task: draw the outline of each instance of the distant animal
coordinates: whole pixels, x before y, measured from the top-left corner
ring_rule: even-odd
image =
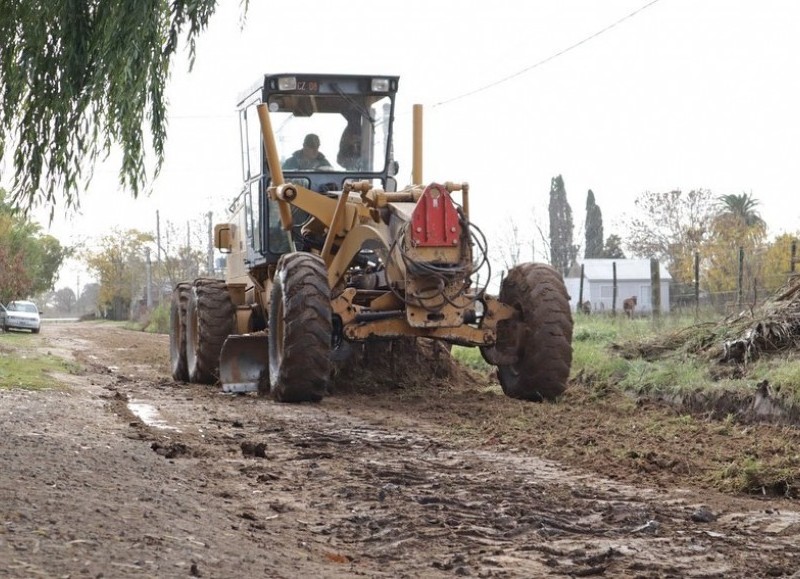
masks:
[[[632,318],[635,309],[637,304],[637,296],[633,296],[628,298],[623,301],[623,309],[625,314],[630,318]]]
[[[587,300],[579,304],[579,310],[584,314],[589,315],[591,312],[591,301]]]

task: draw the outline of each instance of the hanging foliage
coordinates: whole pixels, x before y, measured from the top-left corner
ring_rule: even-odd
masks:
[[[79,191],[88,183],[95,162],[117,145],[121,152],[120,183],[136,197],[146,181],[145,156],[148,143],[155,156],[152,175],[156,175],[162,163],[167,128],[165,86],[170,74],[170,63],[177,50],[180,37],[185,36],[193,63],[196,39],[216,9],[217,0],[0,0],[0,160],[10,160],[15,170],[11,201],[25,211],[38,204],[51,207],[51,215],[59,198],[68,209],[79,207]]]

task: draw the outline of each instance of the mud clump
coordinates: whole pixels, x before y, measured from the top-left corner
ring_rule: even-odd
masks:
[[[193,454],[187,445],[180,443],[172,443],[164,445],[157,441],[154,441],[151,445],[151,449],[158,454],[165,457],[166,459],[170,459],[186,457],[192,457]]]
[[[451,388],[475,383],[477,379],[451,356],[449,345],[440,341],[421,338],[404,338],[398,339],[345,345],[346,352],[336,360],[332,391],[376,392],[383,390],[429,388]]]

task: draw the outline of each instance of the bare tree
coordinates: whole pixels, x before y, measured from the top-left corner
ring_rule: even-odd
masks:
[[[669,272],[676,281],[687,282],[693,278],[693,256],[703,245],[711,233],[711,228],[714,215],[714,201],[710,190],[697,189],[685,193],[680,190],[660,193],[646,191],[634,203],[634,215],[628,218],[627,223],[629,234],[626,244],[635,257],[657,258],[666,263]]]

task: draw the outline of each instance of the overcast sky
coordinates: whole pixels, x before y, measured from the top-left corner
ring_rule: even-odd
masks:
[[[303,4],[253,0],[243,30],[239,0],[224,0],[199,43],[195,68],[190,74],[185,60],[176,60],[169,88],[171,107],[166,163],[149,196],[133,201],[117,188],[115,164],[99,166],[91,189],[83,197],[83,211],[69,220],[59,217],[50,231],[68,243],[114,226],[154,230],[156,209],[165,221],[182,222],[213,210],[216,220],[240,187],[238,128],[235,107],[237,96],[266,72],[309,72],[395,74],[400,76],[395,152],[400,164],[399,186],[407,185],[411,168],[411,106],[425,104],[425,181],[470,181],[473,219],[495,240],[510,217],[523,226],[546,225],[550,178],[562,174],[576,222],[576,242],[583,244],[586,191],[592,189],[604,216],[605,233],[626,236],[623,218],[642,191],[707,188],[717,195],[752,192],[772,235],[800,230],[800,203],[796,202],[800,153],[800,3],[793,0],[545,0],[523,2],[331,0],[306,0]],[[639,9],[638,13],[596,36],[602,30]],[[554,55],[586,39],[582,44],[549,60]]]

